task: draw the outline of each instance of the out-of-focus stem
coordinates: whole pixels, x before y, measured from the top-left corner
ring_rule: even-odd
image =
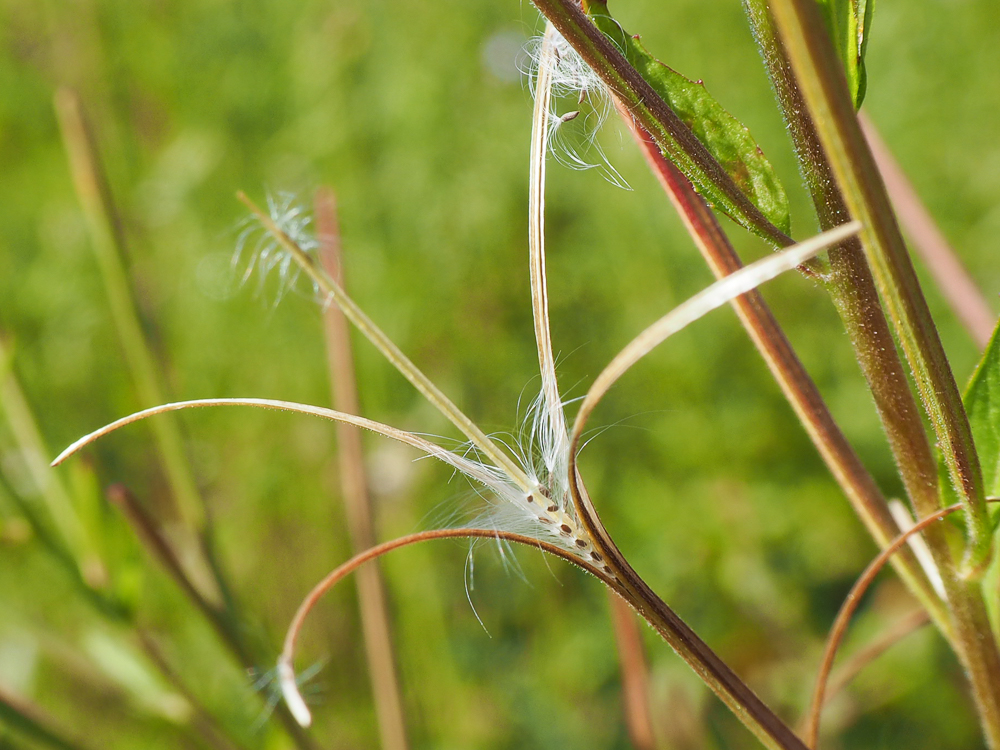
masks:
[[[61,89],[56,93],[55,104],[74,184],[85,218],[108,298],[114,323],[141,405],[149,406],[165,402],[154,356],[147,345],[125,266],[125,240],[107,181],[101,166],[96,146],[77,95],[68,89]],[[206,518],[202,500],[184,452],[180,431],[175,421],[170,418],[153,423],[151,427],[172,492],[173,500],[185,531],[175,534],[183,564],[202,593],[214,602],[222,601],[222,593],[201,547],[206,531]]]
[[[239,623],[233,619],[231,610],[215,606],[205,598],[189,578],[178,557],[153,520],[148,516],[132,493],[122,485],[115,485],[108,489],[108,500],[120,509],[146,550],[159,562],[196,607],[216,633],[219,639],[241,666],[248,669],[255,668],[266,660],[247,641]],[[319,750],[315,744],[292,717],[284,705],[277,708],[277,715],[289,735],[300,750]]]
[[[609,591],[608,595],[621,668],[623,703],[626,725],[631,742],[636,750],[655,750],[657,746],[655,729],[650,710],[650,696],[648,666],[637,618],[631,607],[617,595]]]
[[[826,464],[856,512],[880,547],[884,548],[899,532],[884,496],[837,424],[822,397],[760,293],[754,290],[734,300],[732,304],[745,328]],[[721,278],[742,267],[742,263],[714,215],[688,181],[660,152],[638,125],[633,125],[633,132],[651,168],[679,212],[692,238],[716,277]],[[950,628],[950,621],[946,609],[914,556],[907,550],[893,559],[896,569],[946,634]]]
[[[405,750],[408,746],[405,716],[397,672],[384,583],[378,561],[357,570],[358,599],[369,673],[371,679],[383,750]],[[349,425],[337,423],[338,454],[345,508],[353,551],[357,553],[374,546],[373,511],[366,477],[360,429]],[[329,305],[324,314],[327,349],[334,408],[342,412],[360,414],[347,319],[336,305]],[[343,288],[344,284],[340,252],[340,236],[334,196],[331,190],[321,189],[315,196],[317,235],[320,245],[320,260],[328,275]]]
[[[0,721],[45,746],[59,750],[86,750],[86,746],[75,740],[68,739],[61,731],[52,728],[52,722],[40,709],[24,700],[14,696],[0,686]]]
[[[30,406],[11,366],[0,372],[0,412],[4,413],[32,481],[47,507],[48,514],[79,570],[81,578],[90,586],[99,586],[107,581],[107,573],[101,560],[88,537],[67,490],[58,476],[48,464],[48,452]],[[6,365],[13,358],[6,350],[4,341],[0,337],[0,361]]]
[[[986,348],[996,324],[997,316],[924,205],[916,191],[869,118],[862,111],[857,118],[874,157],[897,215],[913,246],[926,264],[948,303],[981,350]]]

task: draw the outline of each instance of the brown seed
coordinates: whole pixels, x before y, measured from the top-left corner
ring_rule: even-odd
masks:
[[[592,560],[596,562],[602,562],[603,558],[599,553],[595,551],[591,551],[590,555]]]
[[[529,505],[530,504],[534,502],[534,496],[530,494],[526,496],[526,501]]]
[[[542,516],[541,515],[538,519],[541,523],[548,524],[553,524],[554,522],[550,519],[546,517]]]
[[[579,539],[575,539],[574,543],[580,548],[584,548],[588,546],[588,542],[582,539],[577,538]]]
[[[549,506],[548,506],[546,510],[551,513],[551,512],[555,512],[559,510],[558,505],[554,504],[553,504]]]
[[[572,528],[566,524],[562,524],[560,527],[560,532],[564,535],[569,536],[572,532]]]

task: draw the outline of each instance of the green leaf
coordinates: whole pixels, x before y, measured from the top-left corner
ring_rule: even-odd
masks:
[[[844,63],[846,75],[851,95],[856,109],[860,108],[866,92],[867,79],[864,61],[875,0],[817,0],[826,19],[834,46]]]
[[[997,327],[982,358],[971,379],[963,399],[969,418],[975,444],[982,465],[985,493],[990,496],[1000,496],[1000,338]]]
[[[637,36],[629,35],[607,11],[607,6],[601,2],[590,2],[588,11],[596,26],[618,46],[628,61],[689,128],[752,203],[769,221],[787,235],[790,230],[789,208],[786,193],[774,170],[745,126],[723,108],[707,91],[701,81],[692,81],[659,61],[644,48]],[[741,219],[727,209],[728,201],[714,185],[699,178],[699,174],[691,174],[664,152],[692,181],[699,193],[739,223]]]

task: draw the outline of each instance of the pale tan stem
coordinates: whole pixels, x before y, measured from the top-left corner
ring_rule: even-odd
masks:
[[[359,570],[357,580],[359,606],[369,674],[371,681],[383,750],[406,750],[408,743],[405,717],[397,670],[384,582],[377,562]],[[342,490],[352,548],[356,553],[375,545],[373,511],[365,469],[360,429],[338,422],[337,438]],[[327,306],[324,317],[328,359],[334,406],[340,411],[358,414],[360,409],[347,321],[338,306]],[[323,189],[316,193],[315,203],[320,259],[327,273],[343,288],[344,284],[335,198],[331,190]]]

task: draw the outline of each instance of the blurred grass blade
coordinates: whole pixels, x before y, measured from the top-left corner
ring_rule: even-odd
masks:
[[[833,44],[843,63],[850,93],[856,109],[860,109],[866,92],[867,78],[864,61],[869,35],[875,0],[817,0],[827,24]]]
[[[101,587],[107,580],[107,572],[97,552],[94,542],[89,537],[69,493],[59,477],[48,464],[48,452],[30,406],[11,367],[6,367],[0,378],[0,411],[5,415],[31,480],[45,504],[47,515],[61,538],[59,546],[64,547],[73,558],[81,576],[88,586]],[[7,351],[2,338],[0,338],[0,362],[9,363],[14,359]]]
[[[590,0],[589,13],[596,26],[623,52],[627,60],[665,101],[723,168],[737,186],[773,225],[787,235],[790,231],[790,220],[787,196],[778,176],[747,128],[727,111],[709,94],[701,81],[692,81],[654,58],[635,36],[628,34],[610,14],[604,0]],[[713,184],[695,173],[688,176],[708,202],[717,206],[739,223],[739,215],[734,212],[725,195]],[[663,153],[674,162],[669,152]]]
[[[23,700],[8,693],[0,686],[0,722],[30,738],[41,746],[63,750],[86,750],[86,746],[64,736],[61,732],[51,728],[51,721],[36,707]]]
[[[398,677],[384,582],[378,561],[358,570],[357,581],[359,605],[369,674],[371,681],[383,750],[404,750],[409,746],[403,704]],[[343,497],[353,551],[357,553],[376,545],[373,511],[366,475],[360,429],[338,422],[337,441]],[[334,407],[341,412],[360,414],[360,409],[347,321],[339,307],[330,304],[324,314],[327,350]],[[331,278],[344,289],[340,237],[334,193],[322,188],[315,196],[315,211],[321,263]]]
[[[92,244],[104,283],[116,330],[130,370],[140,404],[147,406],[165,401],[154,358],[144,336],[137,307],[133,298],[125,265],[125,240],[91,132],[88,128],[78,96],[67,88],[56,93],[55,104],[76,191],[84,213]],[[202,592],[215,603],[222,602],[222,593],[201,547],[206,521],[202,500],[184,452],[183,443],[177,423],[170,418],[153,422],[152,429],[179,515],[186,532],[175,534],[183,563]]]

